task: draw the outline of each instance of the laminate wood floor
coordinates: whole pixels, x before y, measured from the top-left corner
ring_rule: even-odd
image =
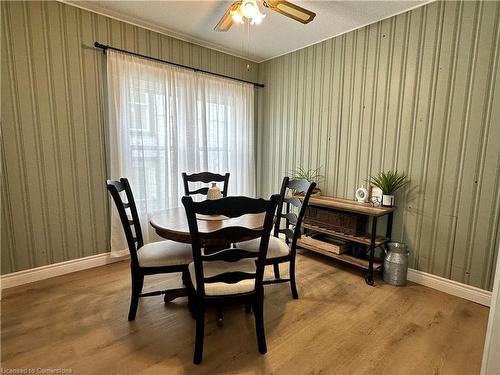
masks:
[[[224,326],[216,326],[215,311],[208,311],[203,362],[199,367],[192,364],[195,325],[186,307],[186,298],[181,298],[165,306],[160,296],[141,300],[135,322],[129,323],[127,317],[129,302],[129,264],[123,262],[71,274],[4,291],[1,305],[1,351],[3,368],[70,368],[73,374],[388,374],[479,374],[489,308],[415,284],[400,289],[378,282],[375,287],[367,286],[357,270],[343,266],[319,255],[304,253],[298,257],[298,281],[300,300],[292,300],[288,284],[266,286],[265,294],[265,318],[268,352],[265,356],[258,353],[254,325],[253,314],[246,314],[243,305],[224,309]],[[147,290],[179,285],[178,276],[155,276],[145,280]]]

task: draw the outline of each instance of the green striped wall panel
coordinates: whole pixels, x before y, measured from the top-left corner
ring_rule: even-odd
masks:
[[[2,2],[1,57],[2,177],[1,270],[3,274],[101,253],[109,250],[108,200],[105,189],[106,170],[104,89],[103,74],[105,59],[101,51],[92,48],[94,41],[214,72],[252,81],[257,79],[257,65],[238,58],[163,35],[58,2]],[[246,63],[251,63],[251,71],[246,70]]]
[[[266,62],[246,71],[246,61],[56,2],[2,2],[2,219],[2,274],[107,251],[109,234],[107,199],[103,184],[105,177],[105,120],[102,54],[90,47],[96,41],[247,80],[260,79],[267,87],[258,94],[257,118],[258,184],[261,194],[266,195],[277,189],[280,176],[299,165],[310,167],[323,166],[327,178],[322,185],[323,193],[352,198],[354,190],[371,174],[383,169],[397,168],[408,172],[412,181],[410,190],[397,197],[400,208],[396,214],[395,237],[409,244],[412,251],[412,267],[483,288],[490,289],[498,239],[500,175],[499,2],[438,2]]]
[[[411,181],[409,189],[396,197],[399,208],[395,216],[394,237],[407,243],[411,250],[411,267],[485,289],[491,289],[499,241],[500,191],[500,76],[499,70],[500,2],[436,2],[411,11],[260,64],[259,80],[266,85],[260,96],[258,135],[260,141],[258,167],[260,194],[267,195],[278,188],[281,176],[298,166],[313,168],[322,166],[326,178],[321,187],[324,194],[354,199],[354,190],[379,170],[396,169],[407,172]]]

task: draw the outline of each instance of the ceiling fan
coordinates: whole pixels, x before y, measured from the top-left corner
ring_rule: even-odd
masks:
[[[231,4],[215,27],[214,30],[222,32],[228,31],[231,26],[235,23],[244,23],[244,18],[251,20],[251,24],[260,24],[266,15],[261,12],[257,4],[256,0],[236,0]],[[285,0],[263,0],[263,5],[267,8],[293,19],[304,24],[306,24],[312,21],[316,15],[315,13]]]

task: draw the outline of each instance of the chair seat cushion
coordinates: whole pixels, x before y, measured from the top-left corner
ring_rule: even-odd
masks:
[[[277,258],[284,256],[289,255],[290,251],[289,247],[284,239],[272,236],[270,236],[267,254],[267,259]],[[256,238],[251,240],[242,242],[236,244],[236,247],[240,248],[245,250],[258,252],[260,244],[260,238]]]
[[[229,272],[235,272],[256,273],[256,266],[255,259],[250,258],[246,258],[235,262],[217,261],[208,261],[203,262],[204,277],[206,278]],[[209,283],[205,283],[205,295],[213,296],[230,295],[252,292],[255,288],[255,278],[250,279],[245,279],[233,284],[221,282]],[[195,289],[197,288],[196,278],[195,274],[194,261],[188,265],[191,281]]]
[[[139,249],[137,253],[140,268],[141,267],[159,267],[163,266],[186,265],[192,262],[192,248],[190,244],[186,244],[173,241],[160,241],[146,244]]]

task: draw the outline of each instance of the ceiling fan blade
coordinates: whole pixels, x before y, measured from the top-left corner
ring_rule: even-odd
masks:
[[[312,21],[316,15],[315,13],[285,0],[264,0],[264,6],[279,13],[302,23],[306,24]]]
[[[237,9],[240,3],[240,1],[234,1],[228,8],[215,27],[214,30],[221,32],[224,32],[229,30],[233,23],[231,12]]]

